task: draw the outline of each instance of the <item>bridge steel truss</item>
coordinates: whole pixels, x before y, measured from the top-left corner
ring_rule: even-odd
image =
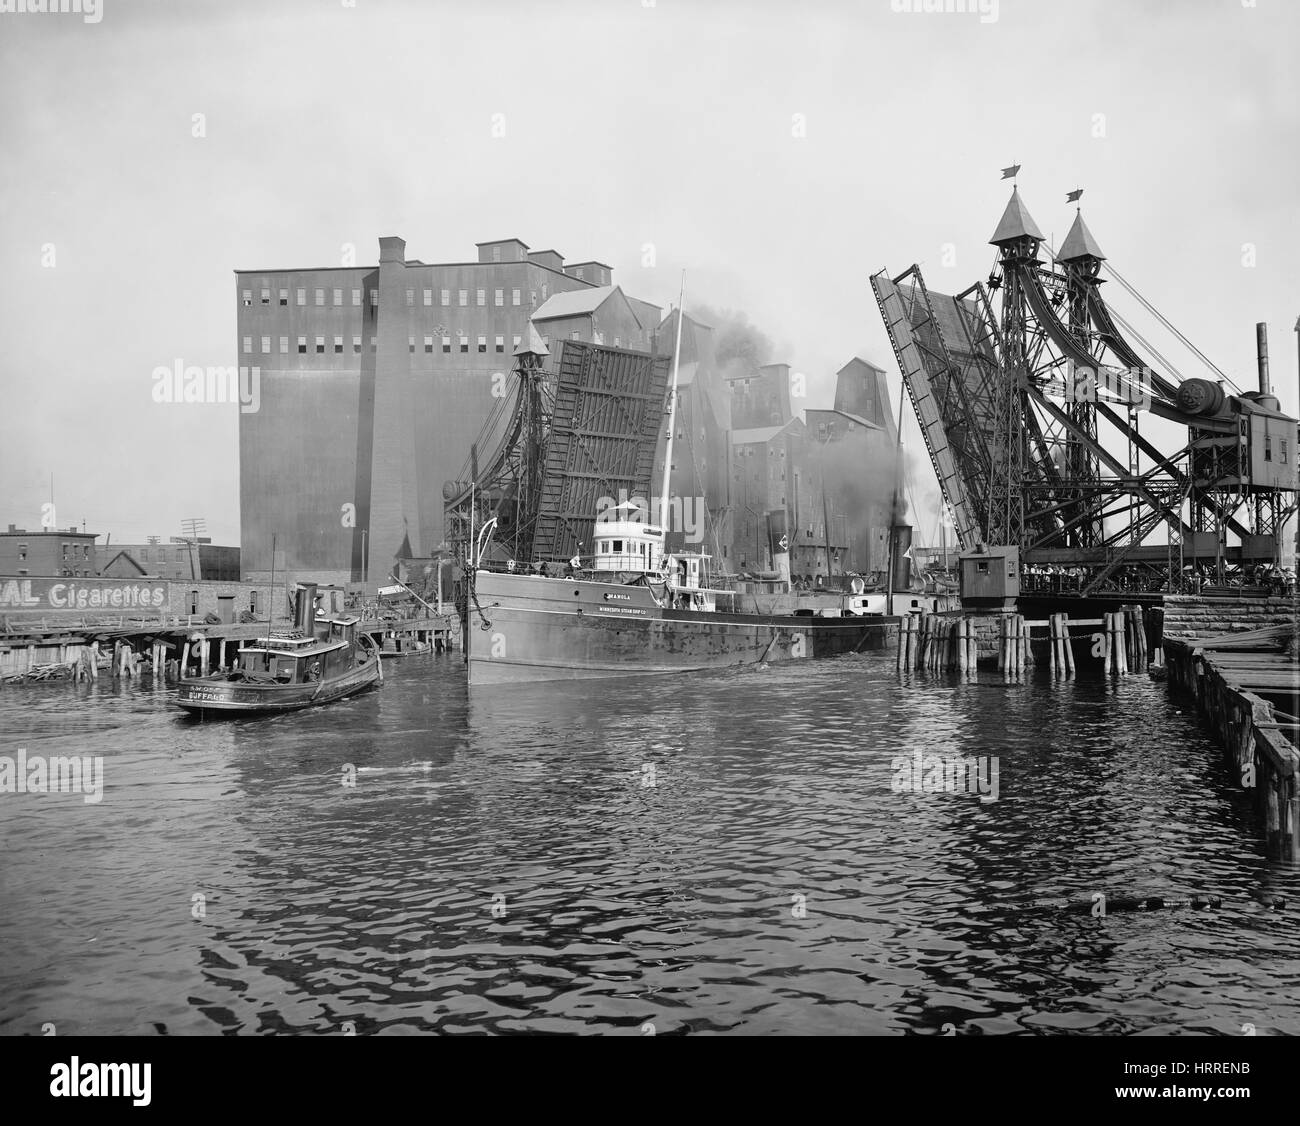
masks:
[[[980,542],[1018,545],[1022,561],[1085,567],[1084,594],[1097,590],[1121,569],[1169,566],[1167,545],[1144,542],[1163,523],[1170,543],[1180,549],[1197,532],[1230,530],[1241,537],[1252,530],[1237,518],[1245,497],[1246,453],[1234,420],[1188,415],[1176,402],[1179,383],[1151,370],[1121,334],[1099,291],[1098,260],[1043,264],[1036,239],[1027,237],[1002,244],[990,279],[951,297],[928,290],[918,264],[891,278],[884,270],[870,281],[945,501],[952,511],[963,551]],[[1147,411],[1189,427],[1189,443],[1167,455],[1141,432],[1140,416]],[[1256,499],[1255,530],[1270,530],[1286,517],[1275,496]]]

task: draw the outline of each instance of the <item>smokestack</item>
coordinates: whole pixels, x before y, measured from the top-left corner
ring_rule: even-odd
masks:
[[[317,585],[313,583],[305,583],[298,586],[295,610],[295,627],[307,636],[314,636]]]
[[[893,529],[893,542],[892,593],[907,592],[911,590],[912,573],[910,552],[912,544],[912,526],[896,524]]]
[[[1257,348],[1257,356],[1259,391],[1261,395],[1271,394],[1269,380],[1268,359],[1267,322],[1259,322],[1256,326]]]
[[[769,543],[773,568],[777,573],[781,582],[789,589],[791,579],[787,517],[784,509],[770,511],[766,515]]]

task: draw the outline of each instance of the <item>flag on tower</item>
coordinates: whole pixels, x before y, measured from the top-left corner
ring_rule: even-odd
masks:
[[[1067,202],[1077,202],[1083,193],[1083,189],[1076,189],[1067,194]]]
[[[1017,175],[1021,167],[1021,166],[1017,164],[1002,169],[1001,179],[1013,178]]]

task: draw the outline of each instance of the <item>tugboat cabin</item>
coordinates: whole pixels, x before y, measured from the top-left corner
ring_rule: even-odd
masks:
[[[353,642],[357,619],[322,619],[315,622],[317,636],[276,636],[258,639],[240,648],[231,676],[232,680],[285,684],[311,683],[343,674],[354,665]]]

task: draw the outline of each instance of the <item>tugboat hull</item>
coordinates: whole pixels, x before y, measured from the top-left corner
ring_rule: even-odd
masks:
[[[380,683],[379,661],[373,659],[369,664],[327,681],[311,684],[278,684],[268,685],[234,682],[224,679],[198,678],[179,681],[177,706],[192,712],[218,711],[223,712],[266,713],[292,711],[325,704],[349,696]]]

